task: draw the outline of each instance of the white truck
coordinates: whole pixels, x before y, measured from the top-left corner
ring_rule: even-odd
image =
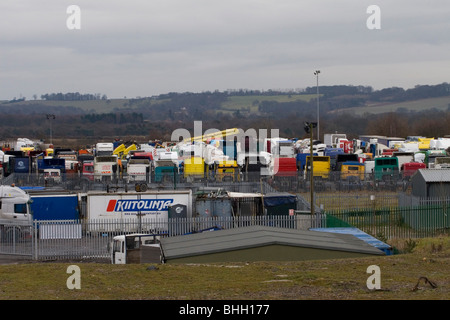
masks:
[[[92,191],[85,194],[80,194],[80,198],[83,218],[86,222],[86,231],[90,233],[145,232],[143,233],[164,232],[168,232],[168,227],[169,211],[172,207],[176,208],[183,207],[185,212],[184,216],[188,218],[192,217],[192,200],[193,202],[192,190],[152,190],[145,192],[119,192],[115,193],[97,192]]]
[[[127,167],[127,172],[126,179],[127,183],[136,182],[142,182],[151,183],[151,163],[150,159],[142,157],[143,158],[137,157],[132,157],[128,160]]]
[[[114,237],[109,247],[111,255],[111,264],[157,263],[160,263],[162,255],[160,245],[160,236],[155,234],[126,234],[120,235]]]
[[[30,207],[31,199],[29,194],[20,188],[13,186],[0,186],[0,241],[10,241],[13,239],[17,240],[24,236],[24,232],[30,232],[30,228],[32,221],[32,215]]]
[[[118,177],[119,174],[118,159],[117,155],[98,155],[100,156],[95,156],[94,161],[94,181],[113,181],[114,177]]]

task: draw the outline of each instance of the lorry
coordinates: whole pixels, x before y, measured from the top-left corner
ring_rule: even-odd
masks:
[[[0,241],[14,241],[23,239],[24,236],[29,236],[31,231],[30,227],[32,222],[32,212],[30,207],[31,201],[30,195],[25,191],[13,185],[9,186],[0,185]]]
[[[124,233],[136,232],[141,233],[164,233],[168,231],[168,226],[169,210],[175,206],[183,206],[186,218],[192,217],[192,190],[188,190],[154,190],[143,192],[117,192],[113,193],[90,191],[86,193],[80,193],[79,200],[81,211],[81,217],[86,223],[86,232],[90,234],[115,233],[119,232]]]
[[[109,156],[113,155],[114,149],[114,144],[112,143],[105,142],[101,142],[96,144],[94,155],[97,156]]]
[[[426,167],[425,163],[421,162],[406,162],[408,163],[403,163],[400,170],[402,175],[402,178],[405,180],[409,180],[415,172],[419,169],[425,169]]]
[[[94,181],[106,182],[110,182],[114,180],[118,177],[119,171],[119,166],[118,159],[116,155],[98,155],[94,157]]]
[[[330,157],[328,156],[314,156],[312,157],[313,165],[313,177],[316,177],[324,179],[328,179],[329,177],[330,172],[331,168],[330,161]],[[311,163],[310,165],[311,157],[312,156],[307,156],[306,161],[304,177],[306,179],[309,177],[311,169]]]
[[[139,182],[150,183],[151,179],[151,161],[146,157],[132,156],[128,161],[127,166],[127,170],[126,179],[127,183],[135,182]]]
[[[268,176],[272,174],[270,168],[272,160],[272,155],[267,152],[261,151],[259,152],[255,152],[239,153],[237,159],[237,163],[243,175],[245,181],[255,180],[258,181],[260,180],[260,176]]]
[[[156,234],[147,234],[136,233],[132,234],[124,234],[113,237],[112,243],[109,246],[111,257],[111,264],[129,264],[152,263],[160,263],[162,255],[160,245],[160,235]]]
[[[183,174],[184,178],[187,182],[192,182],[198,180],[202,180],[206,179],[208,172],[207,167],[203,158],[201,157],[197,157],[193,156],[195,157],[188,158],[184,160]]]
[[[241,180],[239,167],[236,160],[225,160],[225,161],[221,161],[215,164],[214,171],[214,175],[215,181],[220,182],[237,182]]]
[[[350,181],[350,180],[363,181],[364,179],[365,172],[365,168],[364,164],[357,161],[346,161],[348,162],[343,162],[341,166],[340,177],[341,180],[345,180]]]
[[[38,172],[44,175],[44,181],[46,185],[58,184],[65,180],[66,164],[66,159],[62,158],[44,158],[42,159],[37,159]]]
[[[374,159],[374,167],[373,171],[374,175],[374,181],[387,180],[391,180],[397,178],[399,174],[398,157],[379,157]]]

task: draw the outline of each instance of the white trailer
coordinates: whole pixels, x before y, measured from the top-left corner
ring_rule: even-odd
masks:
[[[95,192],[90,192],[81,196],[82,208],[84,208],[83,217],[87,223],[86,231],[99,233],[120,232],[142,232],[146,233],[163,232],[168,230],[168,221],[170,208],[176,206],[185,208],[185,218],[192,218],[192,200],[193,202],[192,190],[153,190],[146,192],[119,192],[115,193]]]

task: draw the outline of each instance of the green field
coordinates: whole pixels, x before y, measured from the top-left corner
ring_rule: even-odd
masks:
[[[252,113],[258,112],[258,106],[260,102],[265,101],[288,102],[298,101],[299,100],[308,101],[311,99],[316,98],[316,95],[309,95],[293,94],[291,95],[274,95],[270,96],[266,95],[239,96],[233,96],[229,97],[228,101],[222,104],[220,111],[224,112],[228,112],[240,110],[248,110]]]
[[[450,106],[450,97],[439,97],[437,98],[433,98],[416,100],[403,102],[393,103],[376,103],[361,107],[347,108],[337,110],[333,112],[339,112],[339,111],[352,113],[356,115],[363,115],[367,113],[376,114],[386,113],[399,111],[399,109],[407,111],[422,111],[431,109],[435,108],[442,111],[446,111]]]

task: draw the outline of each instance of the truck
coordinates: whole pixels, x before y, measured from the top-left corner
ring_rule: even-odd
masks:
[[[341,139],[347,139],[347,138],[346,134],[340,134],[337,133],[333,134],[324,134],[324,144],[328,147],[336,148],[338,145],[338,140]]]
[[[183,171],[184,179],[188,182],[192,182],[198,180],[202,180],[206,179],[208,172],[207,167],[203,158],[201,157],[197,157],[193,156],[195,157],[188,158],[184,160],[184,166]]]
[[[425,169],[426,167],[425,163],[421,162],[406,162],[408,163],[403,163],[400,170],[402,175],[402,178],[405,180],[409,180],[415,172],[419,169]]]
[[[330,157],[328,156],[314,156],[312,157],[313,163],[313,177],[316,177],[324,179],[328,179],[329,177],[330,172],[331,168],[330,161]],[[311,169],[311,163],[310,165],[311,157],[312,156],[306,156],[306,161],[304,177],[306,179],[309,177]]]
[[[220,182],[236,182],[241,180],[239,167],[236,160],[225,160],[225,161],[221,161],[215,164],[214,173],[214,175],[215,181]]]
[[[399,174],[398,157],[379,157],[374,159],[374,181],[387,180],[391,180],[397,178]]]
[[[346,181],[353,180],[360,181],[364,180],[365,171],[365,167],[364,164],[357,161],[346,161],[348,162],[343,162],[341,166],[340,176],[341,180],[348,180]]]
[[[58,184],[65,180],[66,164],[66,160],[63,158],[46,158],[42,159],[37,159],[38,172],[44,175],[44,181],[46,185]]]
[[[129,264],[152,263],[160,263],[162,255],[160,245],[160,240],[161,236],[158,234],[147,234],[136,233],[132,234],[124,234],[113,237],[112,243],[109,246],[111,257],[111,264]]]
[[[259,181],[261,175],[266,176],[272,175],[270,168],[272,160],[272,156],[269,152],[261,151],[259,152],[253,152],[239,153],[237,159],[237,163],[244,177],[244,180],[247,181],[254,180]]]
[[[0,241],[9,241],[7,242],[23,239],[24,236],[29,236],[31,231],[30,227],[32,222],[32,212],[30,207],[31,201],[30,195],[25,191],[13,185],[9,186],[0,185]]]
[[[151,179],[151,161],[146,157],[133,156],[128,160],[127,167],[127,172],[126,179],[127,183],[135,182],[139,182],[150,183]]]
[[[116,155],[98,155],[94,157],[94,181],[106,182],[110,182],[114,180],[118,177],[119,171],[119,166],[118,159]]]
[[[81,217],[86,223],[86,232],[90,234],[115,233],[119,232],[124,233],[136,232],[141,233],[164,233],[168,232],[168,226],[169,210],[175,206],[183,206],[186,218],[192,217],[192,190],[188,190],[154,190],[143,192],[118,192],[112,193],[91,191],[79,195],[81,212]]]

